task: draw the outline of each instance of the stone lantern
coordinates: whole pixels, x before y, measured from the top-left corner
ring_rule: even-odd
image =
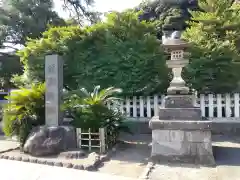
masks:
[[[170,84],[170,86],[167,90],[168,94],[188,94],[189,92],[189,88],[185,86],[185,81],[184,81],[181,76],[183,66],[184,68],[189,62],[188,58],[187,60],[188,55],[185,51],[189,44],[179,38],[180,34],[179,32],[174,32],[170,38],[163,38],[163,46],[171,55],[171,59],[167,61],[167,64],[168,68],[171,68],[173,73],[173,78]]]
[[[202,120],[201,115],[201,109],[198,107],[194,107],[193,102],[192,95],[189,94],[189,90],[181,76],[182,68],[188,64],[187,54],[186,51],[189,44],[181,39],[180,40],[181,33],[177,31],[168,36],[163,36],[163,46],[171,55],[171,59],[167,61],[167,66],[172,69],[173,74],[173,78],[167,91],[167,95],[164,100],[163,106],[159,107],[159,115],[152,118],[149,123],[149,126],[152,130],[152,149],[151,156],[153,161],[168,162],[178,162],[194,163],[208,165],[214,165],[215,163],[212,150],[211,131],[211,126],[212,122],[207,120]]]

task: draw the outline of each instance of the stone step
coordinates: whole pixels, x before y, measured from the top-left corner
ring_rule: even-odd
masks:
[[[160,108],[159,111],[159,119],[162,120],[201,120],[201,109],[199,108]]]

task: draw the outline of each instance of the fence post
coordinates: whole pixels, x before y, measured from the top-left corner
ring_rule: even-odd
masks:
[[[142,96],[140,96],[140,104],[139,102],[140,106],[140,117],[144,117],[144,101]]]
[[[82,139],[81,128],[76,128],[77,142],[78,148],[82,148],[81,139]]]
[[[126,111],[127,117],[130,117],[130,99],[128,98],[126,98]]]
[[[100,142],[100,153],[105,153],[106,149],[106,145],[105,132],[106,129],[104,128],[99,128],[99,132]]]
[[[165,106],[164,105],[164,100],[165,96],[163,95],[161,95],[161,107]]]
[[[133,108],[132,106],[133,110],[133,117],[137,117],[137,99],[135,95],[133,98]]]
[[[226,94],[226,98],[225,96],[226,100],[226,105],[225,109],[226,113],[226,117],[231,117],[231,101],[230,94]]]
[[[239,93],[235,93],[234,96],[234,117],[237,117],[238,119],[239,115]]]
[[[154,97],[154,116],[158,116],[159,103],[158,102],[158,97],[156,94]]]
[[[214,112],[213,114],[214,109],[213,98],[213,94],[209,94],[208,96],[208,100],[209,104],[208,102],[209,113],[209,117],[211,117],[211,118],[215,116],[213,116]]]
[[[217,94],[217,117],[220,118],[222,117],[222,98],[221,94]]]
[[[147,117],[151,117],[151,101],[150,96],[147,96]]]
[[[202,94],[200,96],[200,105],[202,116],[205,117],[205,96],[206,95]]]

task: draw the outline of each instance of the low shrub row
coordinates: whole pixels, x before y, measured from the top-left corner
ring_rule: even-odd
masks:
[[[127,126],[124,126],[124,119],[118,108],[110,109],[107,107],[107,103],[111,103],[122,100],[113,96],[116,94],[121,93],[121,89],[111,87],[106,89],[100,89],[100,86],[96,86],[92,92],[88,92],[86,89],[82,89],[68,92],[64,95],[64,103],[61,107],[63,111],[68,111],[69,117],[73,119],[70,124],[76,128],[87,129],[91,128],[92,131],[97,131],[101,128],[107,127],[110,128],[117,134],[121,131],[130,132]],[[18,137],[22,147],[24,144],[28,135],[33,127],[37,126],[44,125],[45,121],[45,84],[40,84],[38,85],[34,85],[29,89],[25,89],[23,88],[17,91],[13,91],[7,98],[10,102],[4,106],[3,111],[3,121],[4,127],[3,129],[6,136],[16,136]]]

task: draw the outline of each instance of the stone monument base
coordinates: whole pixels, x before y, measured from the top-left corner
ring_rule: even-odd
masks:
[[[159,117],[153,117],[150,122],[149,125],[152,130],[152,149],[151,156],[153,161],[163,163],[175,163],[173,162],[182,163],[189,163],[205,165],[214,166],[215,162],[213,155],[212,149],[211,132],[211,121],[187,121],[159,120]]]
[[[77,145],[75,128],[70,126],[40,126],[33,128],[33,129],[29,135],[24,145],[23,150],[26,153],[30,154],[34,156],[41,156],[56,155],[62,152],[73,149],[76,149]]]

